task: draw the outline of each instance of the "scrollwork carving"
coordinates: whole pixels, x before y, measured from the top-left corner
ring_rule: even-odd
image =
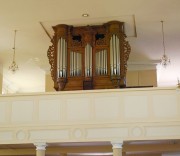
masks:
[[[131,49],[129,44],[128,41],[125,40],[126,36],[125,34],[120,34],[120,42],[122,49],[121,56],[120,60],[121,58],[121,64],[120,79],[120,85],[121,87],[125,87],[126,85],[126,81],[125,83],[126,79],[127,65],[127,63]]]
[[[81,41],[73,40],[72,43],[72,47],[81,47],[82,46],[82,42]]]
[[[96,45],[106,45],[106,40],[104,39],[100,39],[96,40]]]
[[[131,49],[130,44],[129,46],[129,42],[124,40],[123,44],[124,50],[124,64],[125,74],[127,70],[127,61],[128,61]]]
[[[51,72],[51,76],[53,80],[54,81],[55,81],[55,77],[54,72],[55,68],[54,70],[55,66],[55,53],[54,44],[53,44],[50,46],[49,47],[47,54],[49,61],[49,62],[51,66],[50,70]]]
[[[65,86],[66,86],[67,80],[66,78],[59,78],[57,82],[58,84],[58,90],[60,91],[64,90]]]

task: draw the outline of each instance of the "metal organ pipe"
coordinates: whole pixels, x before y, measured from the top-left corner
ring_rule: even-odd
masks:
[[[92,76],[92,47],[90,45],[90,55],[89,53],[90,57],[89,55],[90,59],[90,76]]]
[[[112,49],[113,45],[112,47],[113,43],[112,38],[111,36],[110,43],[110,64],[111,70],[111,74],[112,76],[114,74],[113,70],[114,72],[113,68],[114,70],[113,66],[114,64],[113,57],[113,47]]]
[[[74,51],[74,59],[73,57],[74,61],[74,76],[77,76],[76,73],[77,64],[76,59],[76,53]]]
[[[60,38],[58,42],[58,47],[57,45],[58,50],[56,51],[58,51],[57,56],[58,69],[57,74],[58,72],[58,77],[66,77],[67,69],[67,44],[65,40],[66,39]]]
[[[117,75],[120,75],[120,54],[119,43],[119,39],[116,35],[116,41],[115,45],[116,53],[116,65]]]
[[[100,51],[98,54],[98,61],[99,62],[98,65],[99,63],[98,71],[99,76],[101,74],[100,70],[101,72],[101,64]]]
[[[66,68],[65,71],[66,69],[65,76],[66,78],[67,76],[67,42],[65,42],[65,49],[66,53],[65,51],[66,64]]]
[[[60,73],[61,64],[61,60],[60,62],[61,58],[59,50],[60,48],[59,44],[60,40],[58,40],[57,49],[57,73],[58,77],[61,77],[61,71]]]
[[[80,76],[81,75],[81,71],[82,65],[81,66],[82,58],[81,59],[82,55],[81,54],[77,52],[72,52],[71,50],[70,55],[70,76]]]
[[[98,70],[99,66],[98,61],[98,53],[94,54],[96,55],[95,59],[96,58],[95,62],[96,60],[96,73],[98,76]]]
[[[104,71],[103,69],[104,73],[102,74],[106,75],[107,73],[107,50],[104,50],[104,67],[103,65]]]
[[[106,50],[103,50],[103,74],[106,75],[106,69],[107,71],[106,63],[107,61],[106,52],[107,54]]]
[[[117,35],[112,35],[111,39],[110,40],[110,59],[111,71],[111,75],[120,75],[120,52],[119,37],[118,39]]]
[[[78,53],[76,53],[76,74],[78,77]]]
[[[73,65],[72,61],[73,55],[72,57],[73,53],[71,51],[70,54],[70,76],[73,76]]]
[[[116,53],[117,55],[116,50],[116,38],[114,34],[113,36],[113,53],[114,67],[114,73],[116,76],[117,72],[117,67],[116,69],[117,65],[116,58],[117,57]]]
[[[99,75],[106,75],[107,73],[107,50],[102,50],[96,53],[96,74]]]
[[[66,60],[65,62],[66,58],[66,52],[65,41],[66,40],[62,39],[62,45],[63,59],[63,77],[65,77],[66,73],[65,75],[66,71],[65,72],[66,69]]]
[[[91,77],[92,75],[92,46],[89,44],[87,44],[85,48],[85,76],[87,77]]]
[[[81,60],[82,62],[81,58],[81,54],[79,53],[77,53],[78,55],[77,59],[78,57],[77,62],[78,62],[77,71],[77,75],[80,76],[81,74]]]

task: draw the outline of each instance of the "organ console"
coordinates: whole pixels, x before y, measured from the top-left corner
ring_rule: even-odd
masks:
[[[127,61],[129,57],[130,51],[130,47],[129,43],[125,39],[126,37],[124,33],[124,23],[117,21],[112,21],[102,25],[82,26],[76,27],[68,25],[63,24],[57,25],[53,27],[54,35],[52,41],[52,46],[49,47],[48,52],[48,56],[49,62],[51,66],[51,75],[54,82],[54,87],[57,91],[68,90],[104,89],[117,88],[122,88],[126,87],[126,81]]]

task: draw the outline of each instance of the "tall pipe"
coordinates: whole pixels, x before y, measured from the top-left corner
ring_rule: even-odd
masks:
[[[61,77],[63,77],[63,61],[64,63],[63,56],[63,44],[62,46],[63,42],[62,44],[63,41],[61,37],[60,40],[60,47],[61,59],[61,63],[62,61],[61,66]]]
[[[70,55],[70,75],[72,76],[73,75],[72,68],[72,55],[73,55],[71,50]]]
[[[59,41],[58,39],[57,50],[57,72],[59,78],[60,76],[60,58],[59,45]]]
[[[88,71],[87,73],[88,66],[87,57],[87,46],[86,44],[85,51],[85,75],[87,78],[88,74],[87,75]]]
[[[105,50],[105,73],[107,76],[107,50]]]
[[[79,54],[79,75],[81,75],[82,71],[82,54]]]
[[[114,58],[114,73],[116,76],[117,72],[117,58],[116,60],[117,56],[116,45],[116,35],[113,35],[113,44]]]
[[[90,45],[90,76],[92,76],[92,47]]]
[[[77,53],[77,76],[79,76],[79,53]]]
[[[77,52],[70,52],[70,76],[80,76],[81,75],[82,65],[82,54],[81,54]]]
[[[113,45],[113,41],[111,36],[110,41],[110,62],[111,70],[111,74],[112,76],[114,72],[112,71],[114,71],[113,68],[114,70],[113,65],[114,65],[113,58],[113,47],[112,49]]]
[[[85,46],[85,76],[87,76],[87,50]]]
[[[67,42],[65,40],[65,77],[67,77]]]
[[[85,48],[85,76],[88,76],[86,77],[91,76],[92,76],[92,46],[89,44],[87,44]]]

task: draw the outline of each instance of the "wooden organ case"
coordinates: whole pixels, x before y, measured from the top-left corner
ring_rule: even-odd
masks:
[[[78,90],[97,89],[101,89],[122,88],[126,87],[126,81],[127,61],[129,57],[130,52],[130,48],[129,43],[125,40],[124,27],[124,23],[117,21],[112,21],[102,25],[86,26],[74,27],[63,24],[57,25],[53,27],[54,32],[54,36],[52,40],[52,46],[49,47],[48,52],[48,56],[49,62],[51,66],[51,75],[54,82],[54,87],[57,91],[68,90]]]

